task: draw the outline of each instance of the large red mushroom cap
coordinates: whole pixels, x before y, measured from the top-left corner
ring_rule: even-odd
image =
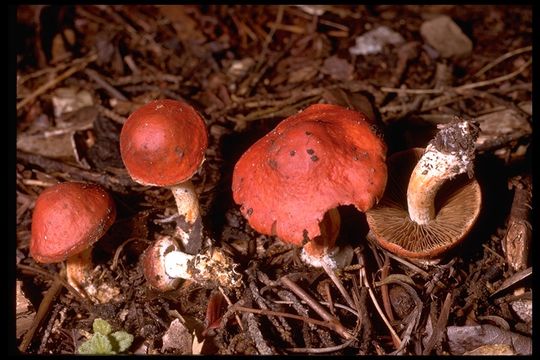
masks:
[[[241,211],[254,229],[261,233],[275,235],[284,241],[298,245],[320,235],[319,224],[327,211],[341,205],[353,205],[362,212],[370,208],[383,196],[387,177],[385,160],[386,146],[363,114],[336,105],[316,104],[284,120],[272,131],[258,141],[245,152],[235,166],[232,184],[233,196],[236,203],[241,205]]]
[[[207,129],[204,121],[194,108],[183,102],[172,100],[156,100],[143,106],[131,114],[123,126],[120,136],[120,149],[122,158],[129,174],[137,182],[146,185],[171,186],[181,183],[190,179],[204,161],[204,156],[208,143]]]
[[[36,201],[32,219],[32,234],[30,244],[30,254],[37,261],[44,263],[50,263],[59,262],[88,248],[102,237],[115,220],[116,214],[115,206],[112,198],[105,189],[98,185],[75,182],[67,182],[55,185],[47,189],[40,194]]]

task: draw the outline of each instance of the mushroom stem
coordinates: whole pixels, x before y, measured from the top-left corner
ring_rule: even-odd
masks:
[[[194,255],[187,254],[181,251],[171,251],[164,256],[164,263],[165,271],[168,276],[172,278],[191,279],[191,276],[189,272],[189,262],[193,260]]]
[[[66,277],[68,282],[74,289],[78,291],[81,296],[89,298],[93,303],[107,303],[118,298],[120,291],[119,289],[107,283],[103,283],[97,286],[92,282],[92,274],[94,267],[92,259],[92,248],[89,248],[77,254],[67,258],[66,263]]]
[[[409,216],[411,220],[419,224],[426,224],[436,217],[435,205],[435,197],[441,186],[447,181],[462,173],[468,173],[470,179],[473,175],[473,162],[475,155],[475,142],[479,132],[478,124],[467,121],[455,121],[442,129],[428,145],[424,153],[416,165],[411,175],[407,191],[407,199]]]
[[[337,208],[333,208],[324,215],[323,219],[319,225],[321,234],[313,239],[304,246],[301,253],[301,257],[303,261],[315,267],[323,267],[323,262],[330,268],[340,268],[349,264],[353,257],[352,249],[349,245],[341,247],[336,247],[335,243],[339,234],[341,219]]]
[[[202,254],[193,255],[185,253],[179,249],[176,241],[171,236],[162,236],[144,252],[142,262],[144,274],[149,284],[161,291],[166,291],[175,289],[180,283],[179,279],[190,280],[199,283],[209,283],[216,284],[227,287],[236,287],[241,285],[241,275],[236,270],[236,264],[218,248],[215,248]]]
[[[87,249],[81,252],[67,258],[66,263],[66,275],[68,283],[75,289],[84,297],[87,293],[86,288],[91,275],[93,269],[92,252],[92,247]]]
[[[197,254],[202,245],[202,222],[199,205],[198,197],[192,182],[189,180],[170,187],[176,202],[179,218],[177,229],[177,233],[183,246],[183,250],[190,254]]]
[[[325,213],[323,219],[319,225],[320,229],[320,235],[314,238],[306,244],[304,246],[305,253],[309,256],[319,258],[325,255],[329,250],[333,249],[339,233],[340,225],[340,216],[337,208],[333,208]]]
[[[166,254],[163,260],[165,271],[170,278],[175,278],[188,279],[198,283],[209,283],[216,284],[227,287],[236,287],[240,285],[241,275],[235,270],[236,264],[218,248],[214,248],[212,251],[204,254],[191,255],[180,251],[172,251]]]

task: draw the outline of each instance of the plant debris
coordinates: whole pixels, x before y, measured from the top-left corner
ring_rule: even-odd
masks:
[[[16,189],[16,260],[17,318],[13,353],[74,355],[93,335],[100,351],[130,354],[286,355],[290,354],[385,355],[532,354],[532,300],[531,234],[534,226],[532,210],[532,6],[528,5],[147,5],[19,5],[11,33],[16,34],[16,119],[17,138]],[[243,153],[284,119],[316,103],[333,104],[364,112],[388,146],[388,155],[416,147],[424,148],[440,127],[450,123],[455,116],[480,123],[480,133],[476,144],[475,175],[483,193],[480,216],[468,237],[436,264],[416,263],[383,250],[371,240],[366,218],[351,205],[338,206],[342,224],[335,246],[350,246],[355,252],[350,266],[334,270],[313,268],[301,261],[300,249],[251,228],[232,199],[231,186],[234,166]],[[237,286],[182,280],[172,291],[160,292],[148,285],[142,270],[141,255],[158,237],[176,237],[178,210],[170,189],[136,184],[129,176],[120,156],[119,135],[125,120],[139,107],[163,98],[186,102],[200,114],[209,133],[204,163],[191,179],[200,205],[202,252],[224,254],[241,276]],[[109,192],[117,207],[117,220],[93,249],[92,280],[118,289],[120,295],[103,303],[93,303],[68,285],[62,264],[38,264],[29,254],[33,211],[37,196],[52,185],[69,181],[99,184]],[[92,325],[101,318],[111,328],[99,336]],[[119,329],[133,339],[110,339],[111,329]],[[289,156],[308,156],[305,149]]]

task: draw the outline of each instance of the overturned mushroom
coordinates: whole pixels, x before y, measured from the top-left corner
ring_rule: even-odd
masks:
[[[435,259],[464,239],[472,228],[480,212],[481,202],[481,190],[479,184],[473,177],[473,162],[475,155],[475,143],[479,130],[474,122],[456,120],[443,128],[429,144],[426,149],[412,149],[394,154],[388,160],[389,181],[383,198],[379,204],[366,212],[368,223],[374,237],[382,247],[404,257],[424,259]]]
[[[178,230],[185,251],[194,254],[200,249],[202,242],[202,226],[198,198],[194,187],[190,180],[204,161],[208,142],[206,126],[204,121],[194,108],[185,103],[173,100],[157,100],[143,106],[130,115],[123,127],[120,136],[120,148],[122,159],[128,172],[135,182],[145,185],[169,187],[172,192],[176,202],[180,219]]]
[[[118,290],[107,286],[101,287],[97,289],[91,281],[91,274],[93,269],[92,256],[92,245],[103,236],[116,219],[116,212],[113,200],[106,190],[98,185],[75,182],[67,182],[55,185],[42,192],[37,199],[32,218],[32,234],[30,244],[30,255],[37,261],[43,263],[54,263],[66,260],[66,271],[68,283],[82,294],[86,294],[100,302],[106,302],[118,294]]]
[[[371,208],[383,194],[387,176],[385,160],[386,146],[363,114],[336,105],[316,104],[284,120],[273,130],[249,148],[235,165],[232,184],[233,197],[236,203],[241,205],[241,212],[255,230],[268,235],[277,235],[281,240],[299,246],[304,245],[302,256],[304,261],[319,267],[323,261],[331,267],[336,267],[336,259],[332,258],[339,229],[339,214],[336,208],[340,205],[354,205],[360,212]]]

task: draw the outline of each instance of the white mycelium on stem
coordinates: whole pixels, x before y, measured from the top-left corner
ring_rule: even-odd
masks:
[[[426,224],[435,218],[435,197],[442,184],[460,174],[468,173],[469,177],[473,177],[473,162],[475,155],[475,142],[479,133],[479,128],[476,123],[468,121],[456,121],[444,127],[428,145],[423,155],[415,167],[411,175],[407,191],[408,212],[411,220],[419,224]]]
[[[215,248],[202,254],[191,255],[180,250],[176,242],[170,237],[164,236],[157,240],[147,251],[144,268],[147,277],[155,287],[161,290],[169,290],[177,287],[179,279],[191,280],[200,283],[212,283],[227,287],[235,287],[241,284],[241,275],[235,270],[236,264],[218,248]],[[159,278],[154,278],[157,274]]]

